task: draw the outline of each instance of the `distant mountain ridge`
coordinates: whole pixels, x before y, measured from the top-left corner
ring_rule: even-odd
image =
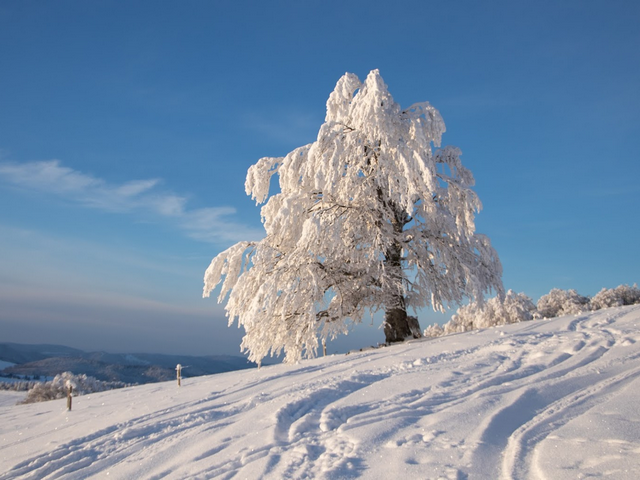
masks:
[[[0,375],[33,376],[51,377],[67,371],[77,374],[84,374],[105,381],[118,381],[130,384],[140,384],[175,379],[175,367],[179,362],[183,367],[182,376],[189,377],[213,374],[256,367],[244,357],[224,355],[199,356],[134,353],[115,354],[104,352],[87,352],[77,349],[60,345],[40,344],[35,345],[11,343],[0,343],[0,360],[16,364],[0,371]]]
[[[48,344],[22,344],[5,342],[0,344],[0,360],[18,364],[22,364],[45,359],[45,358],[81,355],[85,353],[81,350],[65,346]]]

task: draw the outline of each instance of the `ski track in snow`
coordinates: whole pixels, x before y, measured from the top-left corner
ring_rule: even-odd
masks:
[[[569,478],[604,477],[620,479],[640,479],[640,414],[636,413],[640,388],[640,306],[602,310],[591,314],[507,326],[361,352],[306,361],[296,366],[275,366],[185,380],[180,389],[173,382],[141,386],[75,398],[73,412],[64,411],[64,400],[31,405],[0,407],[0,480],[23,478],[148,478],[240,479],[437,478],[452,479]]]

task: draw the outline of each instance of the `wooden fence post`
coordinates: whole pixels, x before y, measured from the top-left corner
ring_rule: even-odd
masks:
[[[68,385],[67,398],[67,410],[70,411],[71,411],[72,407],[72,395],[73,389],[72,385]]]

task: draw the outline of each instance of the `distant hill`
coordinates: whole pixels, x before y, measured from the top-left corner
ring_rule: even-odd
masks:
[[[104,352],[85,352],[81,350],[64,346],[43,344],[35,345],[8,343],[0,343],[0,360],[16,364],[0,371],[0,375],[35,376],[51,377],[67,371],[77,374],[84,374],[105,381],[118,381],[130,384],[140,384],[175,379],[175,368],[178,363],[183,364],[182,376],[189,377],[214,374],[255,367],[255,364],[248,362],[246,358],[238,356],[188,356],[139,353],[133,354],[115,354]]]
[[[28,363],[53,357],[59,357],[79,355],[86,353],[74,348],[59,345],[41,344],[0,343],[0,360],[18,364]]]

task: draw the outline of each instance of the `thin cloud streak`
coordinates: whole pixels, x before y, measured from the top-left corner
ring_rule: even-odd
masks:
[[[122,184],[111,184],[102,179],[63,166],[59,160],[50,160],[21,163],[0,163],[0,178],[18,187],[37,192],[56,195],[62,198],[76,202],[84,206],[110,212],[121,213],[148,213],[169,219],[188,236],[196,240],[212,243],[226,243],[241,240],[256,240],[263,236],[262,231],[236,222],[229,218],[237,212],[233,207],[210,207],[191,210],[187,208],[187,198],[167,192],[158,191],[158,186],[163,182],[159,179],[149,179],[129,181]]]
[[[36,309],[43,306],[47,309],[66,306],[103,309],[125,310],[133,312],[162,313],[179,316],[199,316],[203,318],[209,318],[216,314],[223,317],[222,307],[205,302],[200,305],[183,305],[165,302],[140,296],[101,291],[97,293],[93,292],[80,292],[62,288],[51,287],[35,292],[23,287],[8,283],[0,283],[0,300],[7,308],[3,315],[9,314],[16,318],[24,312],[29,311],[28,304]],[[16,306],[15,310],[10,309],[12,305]]]

